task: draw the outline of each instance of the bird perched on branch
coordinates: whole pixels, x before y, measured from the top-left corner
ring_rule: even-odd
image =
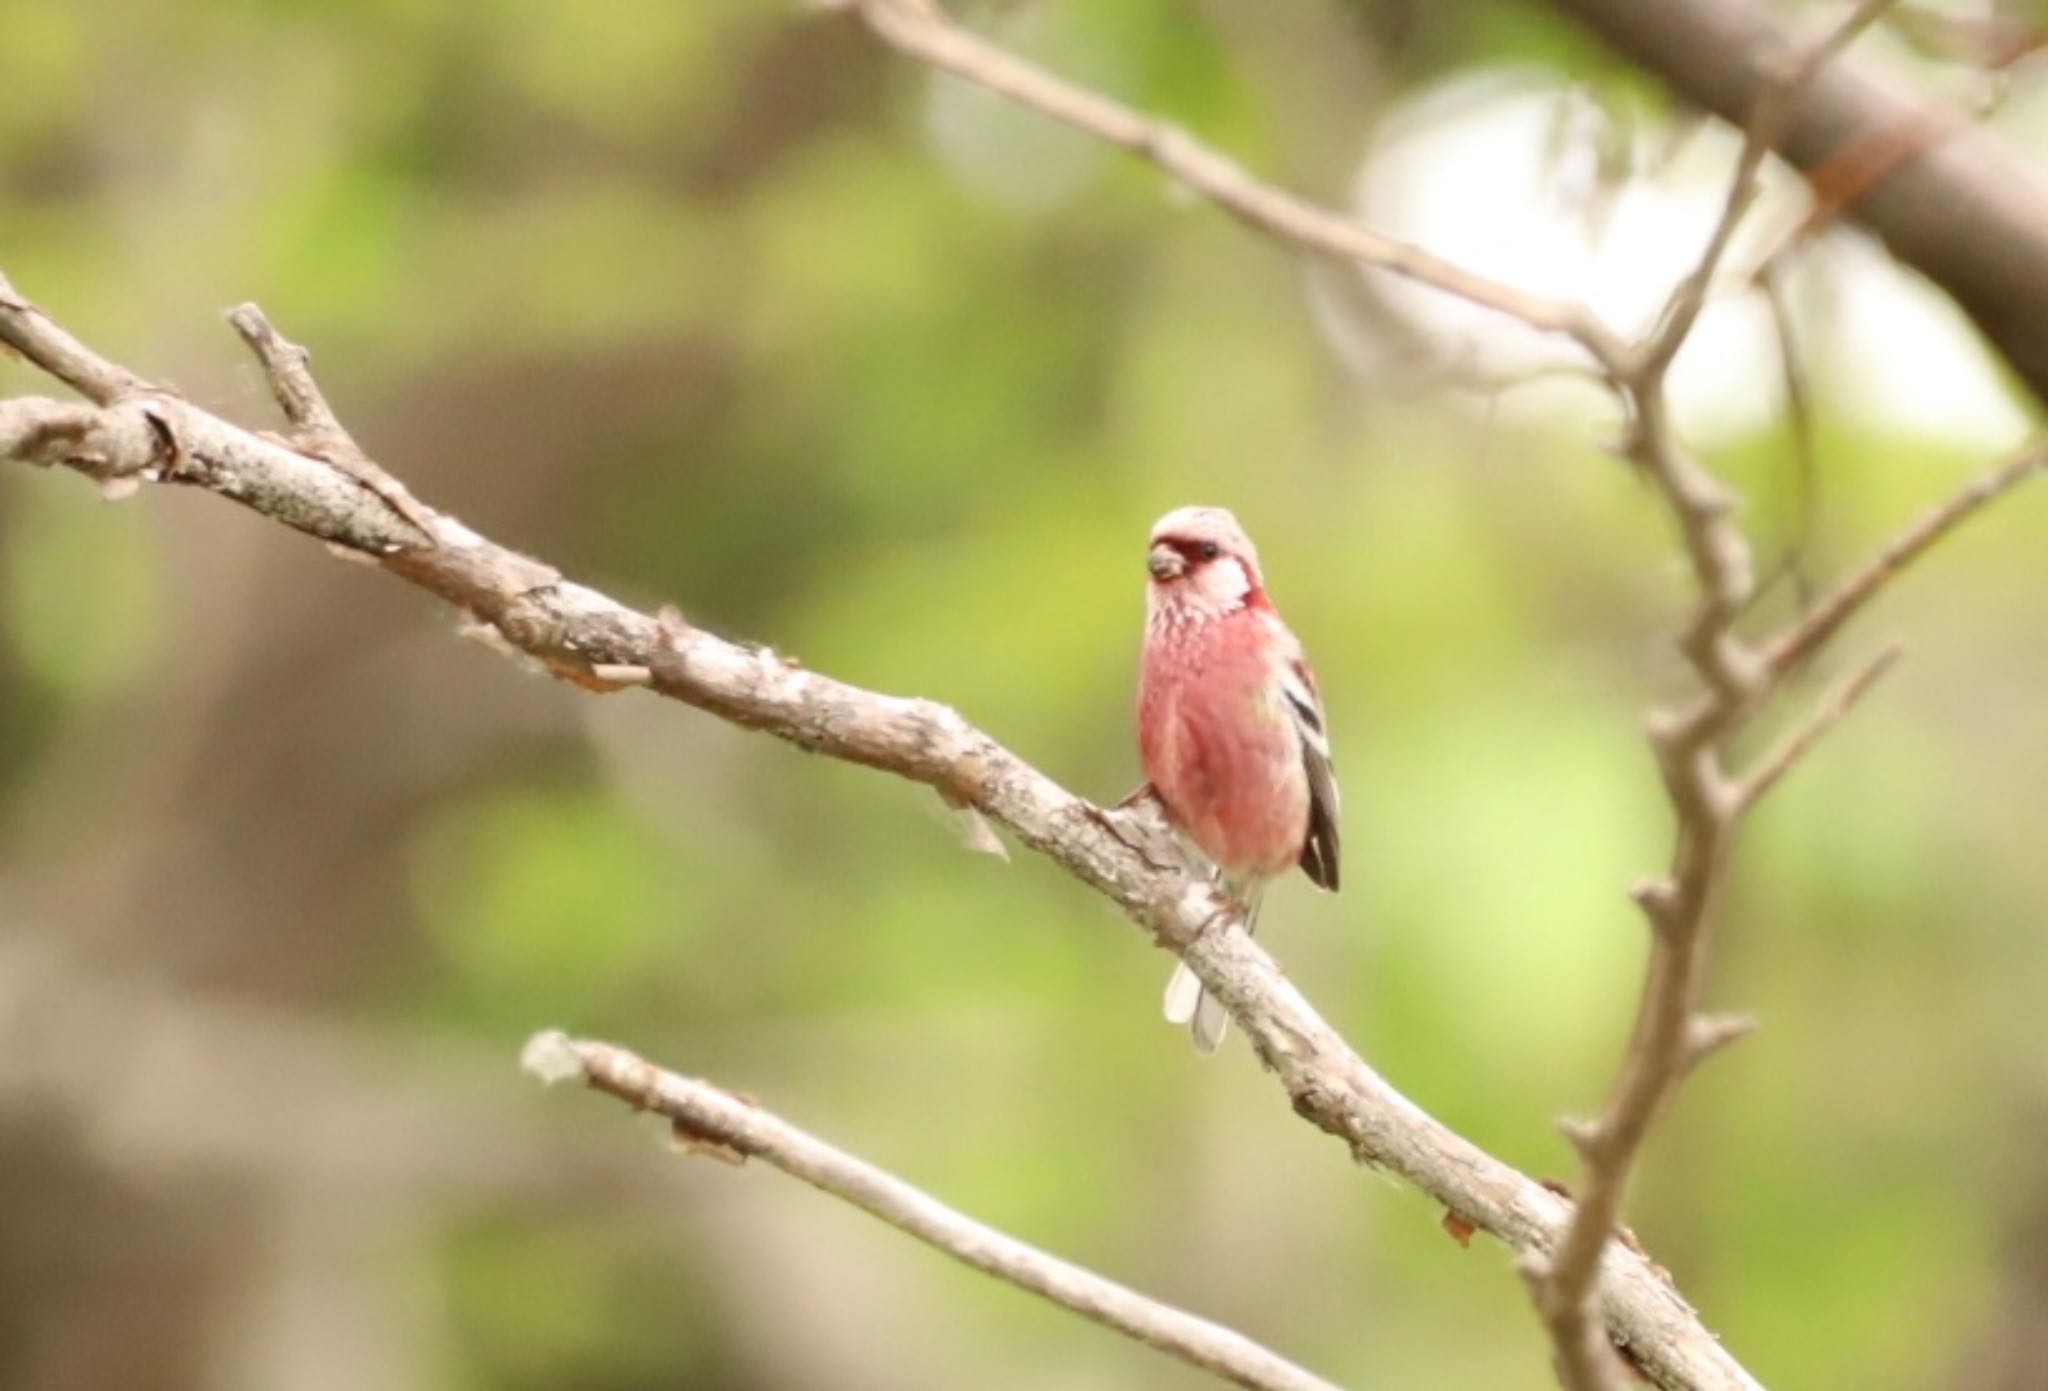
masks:
[[[1186,507],[1167,513],[1152,529],[1148,553],[1147,613],[1138,702],[1138,733],[1144,771],[1172,826],[1214,865],[1218,880],[1248,932],[1253,930],[1264,885],[1298,863],[1316,884],[1333,892],[1338,886],[1338,795],[1325,718],[1315,679],[1300,643],[1285,625],[1266,592],[1256,550],[1233,515],[1222,508]],[[1228,1016],[1183,963],[1168,982],[1164,1011],[1169,1022],[1189,1024],[1195,1045],[1206,1054],[1220,1046]]]

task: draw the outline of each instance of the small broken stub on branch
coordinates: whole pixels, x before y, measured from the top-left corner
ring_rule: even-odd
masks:
[[[645,685],[645,681],[623,681],[610,674],[621,669],[596,667],[549,657],[540,660],[551,675],[588,691],[601,694],[617,692],[638,685]],[[645,668],[631,668],[635,672],[644,672]]]
[[[1477,1229],[1474,1223],[1450,1208],[1446,1210],[1441,1221],[1442,1229],[1463,1248],[1469,1249],[1473,1237]]]
[[[745,1152],[721,1140],[699,1131],[680,1119],[670,1119],[670,1145],[676,1152],[690,1156],[705,1156],[736,1167],[744,1165],[748,1157]]]

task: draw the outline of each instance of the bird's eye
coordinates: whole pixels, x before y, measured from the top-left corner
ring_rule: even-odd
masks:
[[[1215,542],[1206,542],[1201,545],[1199,554],[1203,560],[1213,560],[1219,557],[1220,547]]]

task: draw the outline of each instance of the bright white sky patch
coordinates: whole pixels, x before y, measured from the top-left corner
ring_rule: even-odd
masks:
[[[1673,286],[1695,264],[1720,212],[1741,142],[1718,123],[1706,123],[1659,166],[1604,193],[1598,190],[1589,112],[1567,105],[1559,138],[1560,103],[1575,101],[1548,74],[1494,74],[1443,84],[1412,97],[1377,133],[1354,182],[1354,206],[1372,225],[1519,287],[1584,301],[1614,327],[1633,334],[1648,326]],[[1823,394],[1823,410],[1991,449],[2023,439],[2027,420],[1998,379],[1986,352],[1953,305],[1857,234],[1837,231],[1803,256],[1792,286],[1808,363]],[[1670,390],[1682,429],[1701,442],[1754,431],[1781,409],[1775,339],[1761,297],[1731,289],[1808,206],[1796,179],[1773,177],[1724,265],[1723,290],[1710,303],[1673,371]],[[1373,282],[1412,321],[1439,336],[1449,355],[1489,374],[1511,374],[1576,356],[1568,346],[1445,295],[1386,276]],[[1363,374],[1384,363],[1366,331],[1324,295],[1315,307],[1339,354]],[[1528,387],[1503,397],[1502,408],[1553,414],[1573,399],[1592,407],[1584,388]]]

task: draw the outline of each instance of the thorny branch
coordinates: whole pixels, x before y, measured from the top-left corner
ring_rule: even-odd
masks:
[[[1627,450],[1674,517],[1693,572],[1698,601],[1679,633],[1679,646],[1705,691],[1689,705],[1653,710],[1648,721],[1650,740],[1677,825],[1666,875],[1632,891],[1650,929],[1650,948],[1635,1024],[1609,1099],[1597,1117],[1562,1127],[1582,1161],[1573,1220],[1555,1251],[1523,1261],[1536,1306],[1550,1332],[1558,1377],[1574,1391],[1623,1391],[1631,1379],[1600,1322],[1593,1296],[1640,1148],[1660,1110],[1703,1057],[1746,1033],[1748,1022],[1716,1019],[1701,1009],[1714,900],[1742,815],[1831,729],[1890,664],[1891,656],[1871,664],[1748,780],[1728,770],[1729,746],[1787,670],[1760,656],[1737,629],[1756,587],[1751,546],[1735,519],[1737,497],[1689,456],[1669,417],[1665,376],[1702,312],[1713,278],[1758,190],[1761,168],[1792,104],[1818,71],[1881,14],[1891,0],[1859,0],[1846,19],[1805,53],[1785,62],[1757,98],[1721,215],[1695,268],[1676,286],[1656,324],[1612,384],[1631,413]]]
[[[1388,1084],[1323,1020],[1254,941],[1238,930],[1204,932],[1222,906],[1202,875],[1147,855],[1143,824],[1074,796],[942,704],[862,690],[805,669],[771,651],[729,642],[668,613],[658,616],[631,609],[422,505],[424,529],[406,520],[357,473],[221,419],[99,357],[0,279],[0,341],[61,381],[90,388],[91,406],[30,397],[0,401],[0,457],[73,469],[114,490],[149,481],[208,489],[429,591],[474,617],[481,636],[561,677],[598,692],[641,686],[811,751],[893,773],[935,789],[956,805],[972,807],[1115,903],[1159,944],[1180,954],[1230,1011],[1299,1114],[1343,1142],[1356,1159],[1402,1177],[1468,1223],[1522,1253],[1550,1249],[1566,1226],[1570,1206],[1551,1191],[1464,1140]],[[1598,1298],[1609,1329],[1658,1385],[1689,1391],[1753,1391],[1757,1384],[1720,1345],[1661,1272],[1637,1252],[1611,1255]]]
[[[708,1083],[666,1071],[615,1045],[549,1032],[534,1036],[525,1052],[526,1067],[546,1082],[573,1079],[668,1120],[679,1145],[742,1161],[753,1157],[860,1209],[964,1263],[1207,1372],[1254,1391],[1337,1391],[1332,1385],[1229,1329],[1161,1303],[991,1228],[947,1206],[900,1179],[793,1126],[762,1107]]]

